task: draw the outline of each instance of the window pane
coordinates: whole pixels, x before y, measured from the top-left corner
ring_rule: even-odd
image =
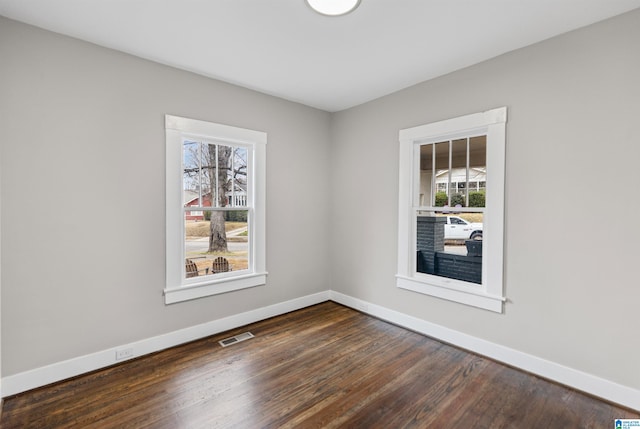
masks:
[[[233,148],[232,164],[229,173],[229,180],[231,181],[230,192],[228,199],[229,205],[233,207],[247,207],[247,199],[248,195],[247,182],[247,160],[248,152],[246,148],[240,147]]]
[[[469,207],[485,207],[486,199],[486,136],[478,136],[470,139],[469,144],[469,156],[470,160],[469,165],[469,181],[478,182],[478,188],[476,192],[475,187],[470,190],[469,195]]]
[[[461,139],[452,141],[451,180],[456,185],[452,187],[450,202],[451,207],[467,207],[467,195],[466,191],[467,187],[467,139]]]
[[[435,197],[435,206],[441,207],[449,204],[450,187],[449,178],[449,142],[435,143],[436,171],[436,181],[438,192]]]
[[[217,152],[218,144],[203,143],[201,151],[202,179],[201,177],[202,201],[202,207],[215,207],[216,205],[217,174]]]
[[[483,213],[462,213],[455,215],[447,215],[430,211],[419,211],[416,220],[416,227],[417,235],[416,240],[417,260],[416,271],[418,272],[480,284],[482,283],[482,266],[483,262],[482,249]]]
[[[217,150],[216,181],[216,193],[217,198],[216,203],[216,207],[226,207],[230,205],[230,200],[232,192],[232,176],[233,148],[230,146],[222,145],[218,145]]]
[[[185,212],[185,278],[215,275],[231,271],[247,270],[249,266],[248,210],[227,211],[221,210],[205,210],[199,220],[195,219],[192,212]]]
[[[183,204],[186,206],[200,206],[199,194],[200,188],[200,175],[199,152],[200,144],[196,142],[184,140],[183,145]]]
[[[430,206],[434,204],[434,195],[432,195],[433,189],[432,183],[433,177],[433,145],[422,145],[420,148],[420,173],[419,206]]]

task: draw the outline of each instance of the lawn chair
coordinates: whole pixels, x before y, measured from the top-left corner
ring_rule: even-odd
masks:
[[[227,259],[223,257],[218,257],[213,261],[212,266],[212,272],[213,274],[226,272],[231,271],[231,268],[229,263]]]
[[[199,270],[195,262],[190,259],[186,259],[185,262],[185,268],[186,278],[198,277],[200,272],[204,272],[206,274],[210,273],[209,272],[209,268],[208,267],[204,269]]]

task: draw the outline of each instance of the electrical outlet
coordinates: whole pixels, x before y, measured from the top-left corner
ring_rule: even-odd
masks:
[[[133,357],[133,348],[126,348],[124,349],[120,349],[116,350],[115,360],[121,360]]]
[[[355,306],[356,309],[362,312],[365,312],[365,314],[368,310],[368,306],[366,303],[358,301]]]

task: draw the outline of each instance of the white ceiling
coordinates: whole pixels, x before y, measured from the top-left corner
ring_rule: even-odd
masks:
[[[329,111],[338,111],[554,36],[640,7],[640,0],[363,0],[356,12],[340,17],[326,17],[314,13],[303,0],[0,0],[0,15],[162,63]]]

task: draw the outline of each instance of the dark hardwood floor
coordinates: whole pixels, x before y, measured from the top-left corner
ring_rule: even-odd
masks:
[[[332,302],[321,304],[244,327],[6,399],[0,422],[2,428],[251,428],[564,428],[611,428],[615,418],[640,418],[639,414],[609,404],[572,390],[365,315]],[[255,338],[224,348],[216,341],[246,331],[253,332]]]

